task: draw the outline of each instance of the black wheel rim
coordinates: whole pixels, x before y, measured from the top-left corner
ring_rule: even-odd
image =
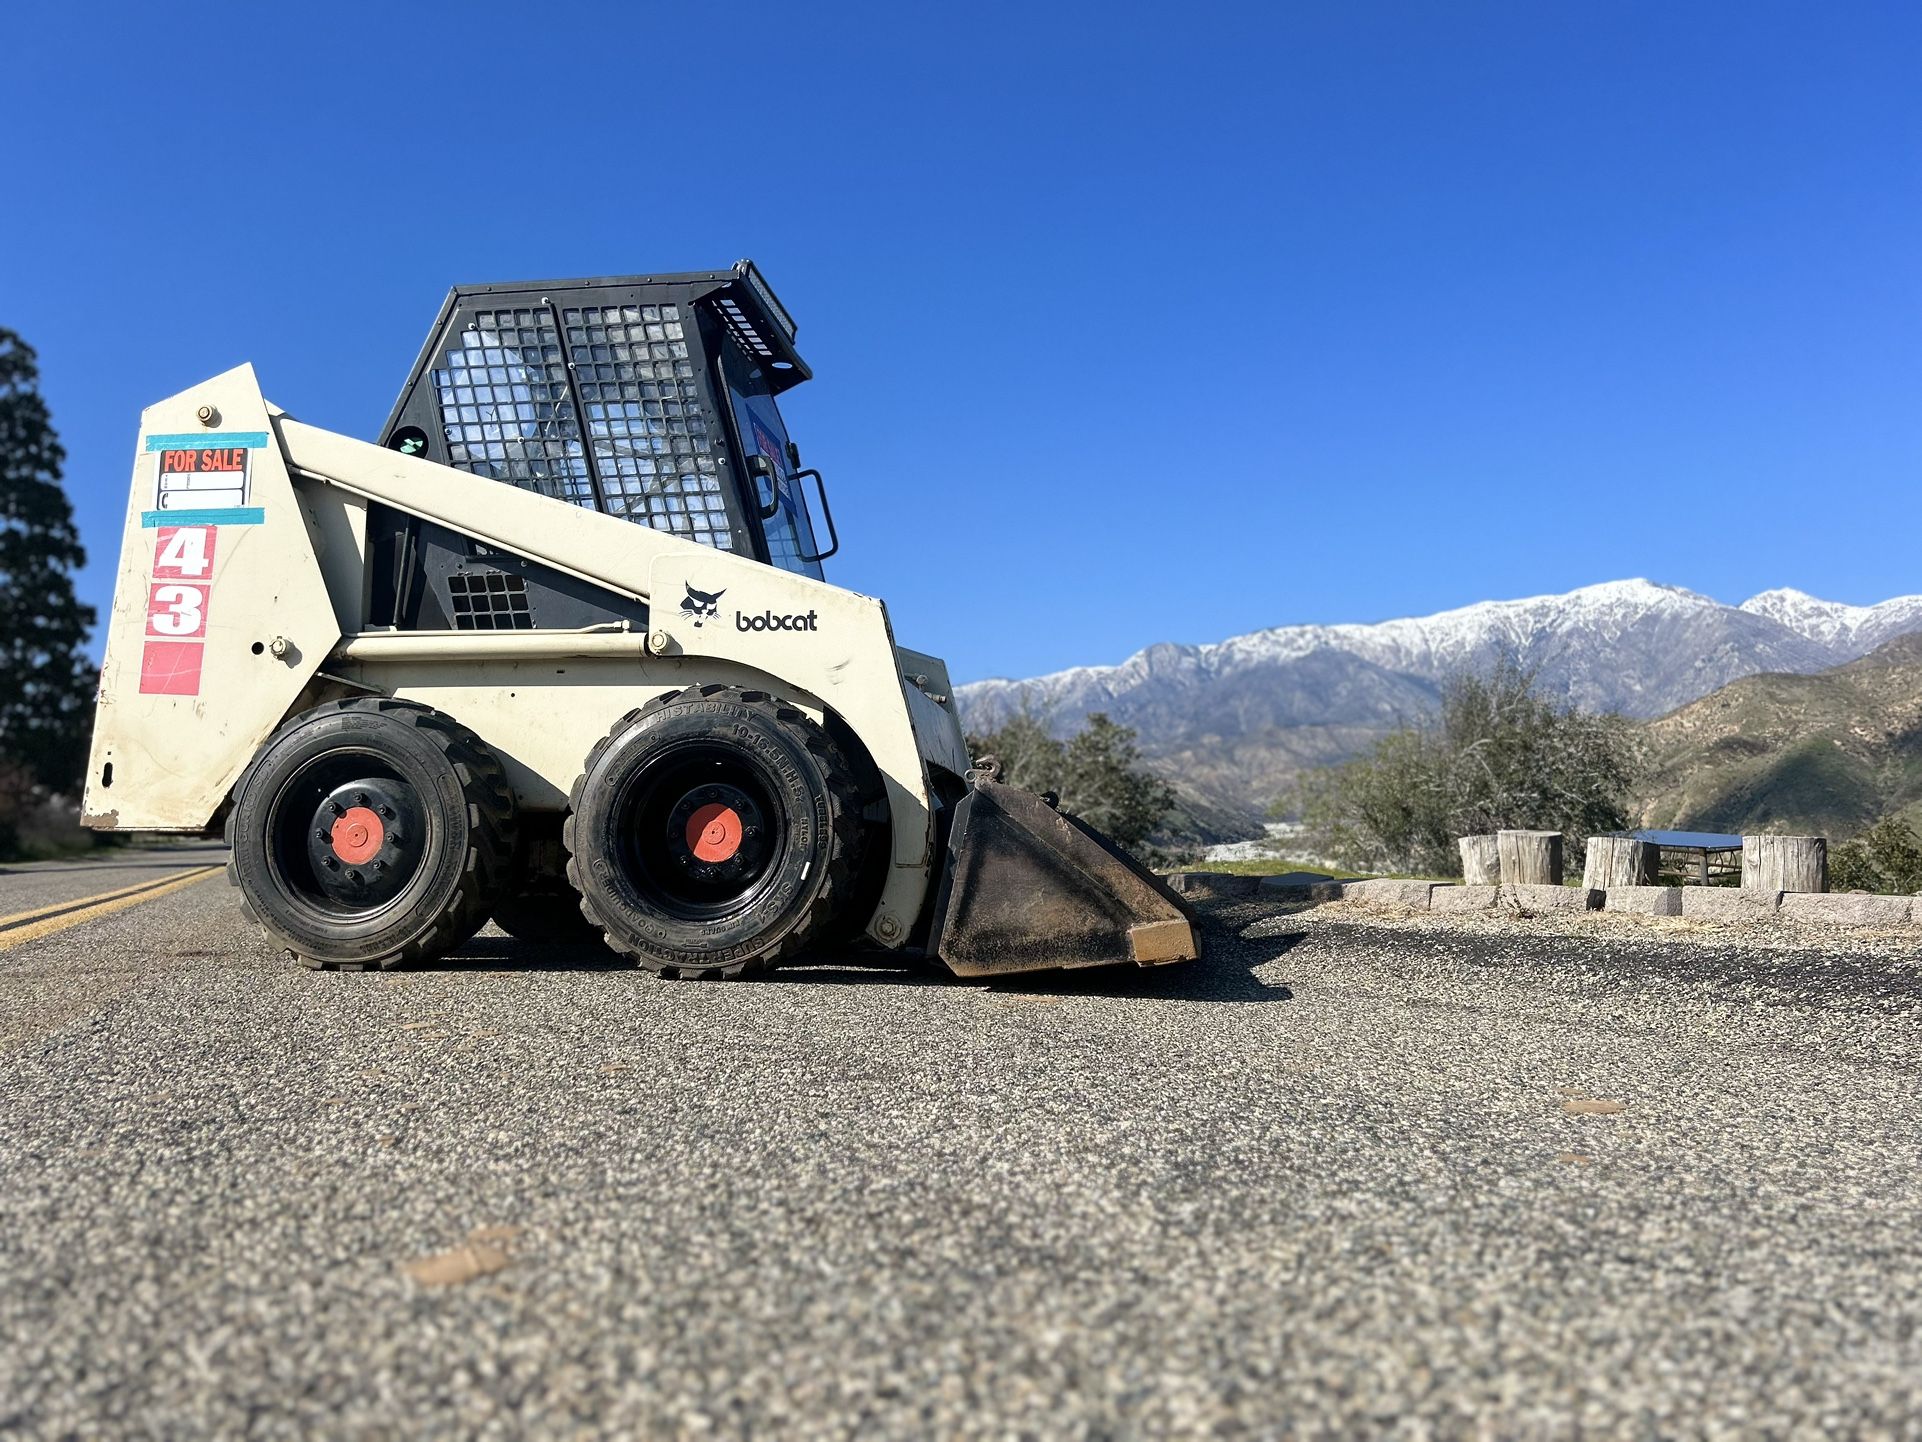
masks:
[[[415,784],[386,759],[368,750],[339,750],[313,757],[291,774],[276,793],[265,822],[274,881],[288,902],[331,924],[369,920],[397,907],[421,877],[430,839],[428,811]]]
[[[615,803],[613,818],[618,860],[633,887],[668,916],[687,921],[712,921],[729,917],[752,905],[773,883],[786,842],[787,818],[774,777],[756,760],[728,746],[696,741],[667,748],[632,776]]]

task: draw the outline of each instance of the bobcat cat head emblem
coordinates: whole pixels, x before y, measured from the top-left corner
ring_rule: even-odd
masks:
[[[681,615],[685,618],[690,619],[697,628],[703,624],[704,620],[718,616],[718,603],[725,590],[709,593],[699,591],[684,582],[685,592]]]

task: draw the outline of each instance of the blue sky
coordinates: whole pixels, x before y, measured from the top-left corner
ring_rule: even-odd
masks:
[[[1922,589],[1922,8],[1907,4],[1429,3],[1098,5],[116,6],[15,0],[8,24],[7,214],[0,226],[0,320],[37,346],[90,556],[82,593],[105,606],[139,408],[245,359],[301,419],[371,438],[449,284],[710,267],[754,256],[794,313],[815,378],[784,406],[808,461],[826,471],[844,544],[829,579],[888,599],[902,641],[947,656],[958,679],[1116,660],[1153,639],[1204,641],[1273,624],[1380,618],[1642,574],[1734,601],[1778,584],[1858,603]]]

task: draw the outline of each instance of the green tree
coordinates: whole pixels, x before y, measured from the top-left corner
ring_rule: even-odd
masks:
[[[1117,724],[1102,712],[1089,715],[1083,729],[1064,742],[1053,735],[1046,715],[1024,700],[1022,709],[993,732],[967,738],[971,756],[992,756],[1001,766],[1001,778],[1012,785],[1058,795],[1061,809],[1103,832],[1127,850],[1141,851],[1162,825],[1174,803],[1173,789],[1144,769],[1134,730]]]
[[[1915,894],[1922,891],[1922,840],[1911,825],[1896,816],[1885,816],[1861,836],[1836,846],[1829,859],[1829,884],[1832,891],[1860,890],[1888,894]]]
[[[1459,873],[1458,837],[1513,827],[1560,830],[1578,860],[1589,835],[1626,828],[1628,796],[1639,765],[1639,742],[1631,724],[1619,716],[1591,714],[1550,701],[1538,689],[1536,673],[1511,658],[1503,658],[1486,674],[1463,673],[1444,685],[1438,721],[1427,728],[1404,728],[1383,739],[1368,756],[1304,777],[1297,800],[1310,839],[1319,853],[1359,869],[1394,869],[1446,875]]]
[[[1091,713],[1083,730],[1070,739],[1065,748],[1059,792],[1065,809],[1129,850],[1142,848],[1161,825],[1175,802],[1173,789],[1144,769],[1134,730],[1114,723],[1105,713]]]
[[[0,854],[10,854],[18,845],[20,821],[27,811],[52,796],[71,794],[81,781],[89,741],[94,671],[82,650],[95,613],[76,599],[72,573],[85,562],[70,503],[60,483],[64,456],[39,390],[35,352],[15,333],[0,328]]]

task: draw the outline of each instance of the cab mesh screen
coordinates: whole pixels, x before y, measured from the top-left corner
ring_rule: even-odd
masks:
[[[570,307],[561,312],[563,336],[546,307],[481,311],[450,346],[433,376],[451,463],[465,470],[593,509],[596,503],[565,365],[571,359],[608,513],[727,550],[733,543],[723,492],[719,453],[703,416],[679,305]]]
[[[456,572],[448,576],[448,588],[455,630],[532,629],[534,624],[524,577],[516,573],[483,572]]]

